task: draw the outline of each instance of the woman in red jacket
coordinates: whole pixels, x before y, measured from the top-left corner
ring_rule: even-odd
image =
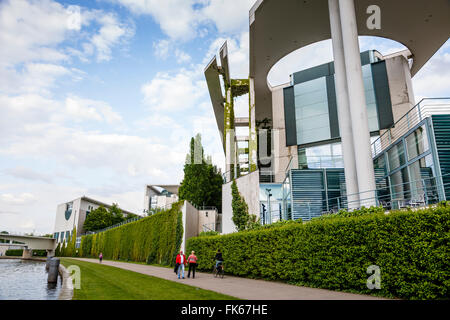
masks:
[[[185,255],[184,255],[182,250],[179,251],[181,252],[177,255],[176,260],[176,264],[179,264],[177,275],[178,275],[178,279],[180,279],[180,270],[182,274],[182,279],[185,279],[185,266],[187,262],[186,259]]]

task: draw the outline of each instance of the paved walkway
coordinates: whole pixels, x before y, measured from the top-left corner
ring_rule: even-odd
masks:
[[[169,268],[114,261],[103,260],[102,264],[116,267],[164,279],[178,282],[208,290],[210,290],[242,299],[251,300],[366,300],[381,299],[372,296],[347,293],[292,285],[270,281],[242,278],[225,275],[224,279],[214,278],[212,274],[206,273],[196,272],[196,279],[188,279],[186,270],[186,279],[178,279],[173,271],[173,268]],[[95,263],[99,263],[98,259],[76,258],[74,259]]]

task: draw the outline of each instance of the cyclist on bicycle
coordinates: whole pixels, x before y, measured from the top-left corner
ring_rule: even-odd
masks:
[[[215,256],[216,264],[215,266],[217,270],[219,266],[221,266],[223,270],[223,264],[224,258],[223,260],[222,254],[220,250],[219,248]]]

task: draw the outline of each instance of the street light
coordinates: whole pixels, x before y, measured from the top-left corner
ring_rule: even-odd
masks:
[[[269,225],[272,221],[271,210],[272,212],[271,208],[270,197],[273,195],[269,192],[271,192],[271,189],[266,189],[266,191],[268,194],[268,209]]]

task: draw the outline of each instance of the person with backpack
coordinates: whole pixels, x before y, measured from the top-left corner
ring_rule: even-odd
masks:
[[[192,251],[190,256],[188,257],[188,261],[189,267],[188,276],[186,277],[190,278],[191,271],[192,269],[193,277],[194,280],[195,276],[195,270],[197,266],[197,258],[194,251]]]
[[[99,262],[102,263],[103,256],[101,251],[100,253],[99,256]]]

